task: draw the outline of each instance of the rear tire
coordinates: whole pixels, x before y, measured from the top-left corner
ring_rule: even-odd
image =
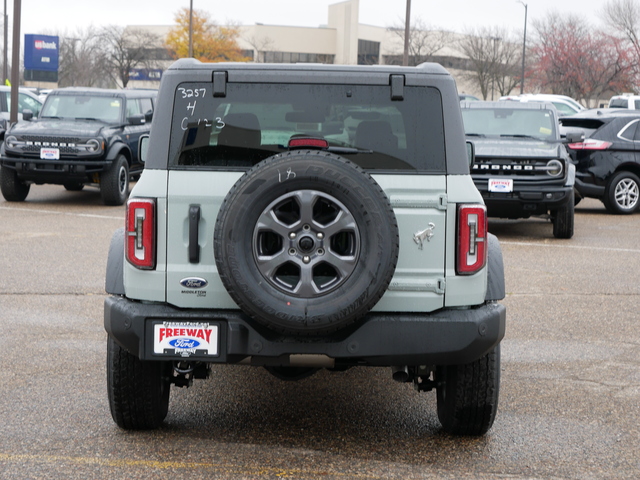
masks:
[[[0,189],[3,196],[7,201],[16,202],[20,202],[25,200],[30,190],[30,185],[24,182],[19,179],[15,170],[2,166],[0,169]]]
[[[122,155],[118,155],[109,169],[103,172],[100,177],[100,190],[103,201],[105,205],[122,205],[127,199],[129,192],[129,167],[126,158]]]
[[[436,368],[435,379],[437,383],[437,408],[438,416],[444,430],[449,434],[476,436],[485,434],[491,427],[495,419],[498,404],[500,375],[500,345],[497,345],[493,350],[480,359],[468,364],[460,365],[440,366]]]
[[[630,214],[636,211],[640,203],[640,180],[638,176],[633,173],[626,171],[620,171],[611,177],[607,185],[603,199],[604,206],[610,213],[617,214]]]
[[[572,238],[574,231],[574,196],[570,194],[570,200],[565,206],[555,211],[552,216],[553,230],[553,234],[555,238],[566,239]]]
[[[142,361],[118,345],[113,338],[109,337],[108,342],[107,367],[108,391],[108,398],[112,417],[118,426],[124,429],[154,429],[161,425],[168,412],[170,392],[170,380],[172,373],[172,362]]]

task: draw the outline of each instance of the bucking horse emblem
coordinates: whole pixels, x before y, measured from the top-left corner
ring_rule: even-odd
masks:
[[[414,242],[417,244],[419,249],[422,250],[425,239],[428,241],[434,236],[435,223],[430,222],[429,227],[421,231],[414,233],[413,238]]]

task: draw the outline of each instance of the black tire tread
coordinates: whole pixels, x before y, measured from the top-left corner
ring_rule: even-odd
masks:
[[[18,178],[15,170],[2,166],[0,169],[0,190],[3,196],[7,201],[16,202],[21,202],[25,200],[28,195],[30,189],[30,185],[23,182]]]
[[[569,239],[573,237],[574,231],[575,203],[574,196],[570,195],[570,200],[566,205],[555,212],[552,223],[553,223],[553,234],[555,238],[564,239]]]
[[[486,433],[492,426],[497,412],[499,389],[500,350],[499,346],[478,360],[469,364],[440,367],[447,370],[445,377],[449,385],[438,386],[447,390],[446,399],[444,403],[438,395],[438,415],[444,429],[447,433],[458,435],[478,436]]]
[[[154,429],[161,425],[168,412],[169,392],[170,386],[166,377],[166,362],[148,362],[142,361],[118,345],[110,336],[108,342],[107,368],[108,384],[108,396],[111,413],[114,420],[118,426],[124,429]]]
[[[122,165],[124,165],[127,170],[127,179],[129,179],[128,163],[124,155],[118,155],[109,168],[100,175],[100,192],[104,204],[114,206],[121,205],[125,202],[129,192],[128,183],[124,193],[121,192],[119,186],[119,172]]]

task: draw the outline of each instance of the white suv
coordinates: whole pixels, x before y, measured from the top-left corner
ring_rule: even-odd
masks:
[[[640,110],[640,95],[626,94],[612,96],[610,100],[607,108],[615,108],[636,110]]]
[[[535,102],[550,103],[556,107],[559,116],[566,116],[576,114],[585,109],[586,108],[572,98],[564,95],[548,94],[525,94],[521,95],[515,95],[503,96],[498,100],[505,101]]]

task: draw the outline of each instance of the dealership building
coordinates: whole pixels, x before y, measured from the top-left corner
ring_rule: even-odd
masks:
[[[337,64],[401,64],[403,53],[403,33],[390,28],[359,24],[359,0],[347,0],[328,6],[328,23],[317,28],[309,27],[283,26],[258,24],[237,27],[239,31],[238,44],[244,55],[255,62],[274,63],[314,63]],[[451,72],[457,80],[459,92],[474,93],[465,83],[459,74],[466,69],[468,60],[448,44],[429,57],[429,61],[440,63]],[[159,68],[151,72],[141,69],[133,72],[130,87],[157,87],[162,69],[168,67],[172,62],[167,53],[163,60],[162,50],[158,48]],[[148,31],[163,40],[174,26],[141,26],[131,25],[127,29]]]

